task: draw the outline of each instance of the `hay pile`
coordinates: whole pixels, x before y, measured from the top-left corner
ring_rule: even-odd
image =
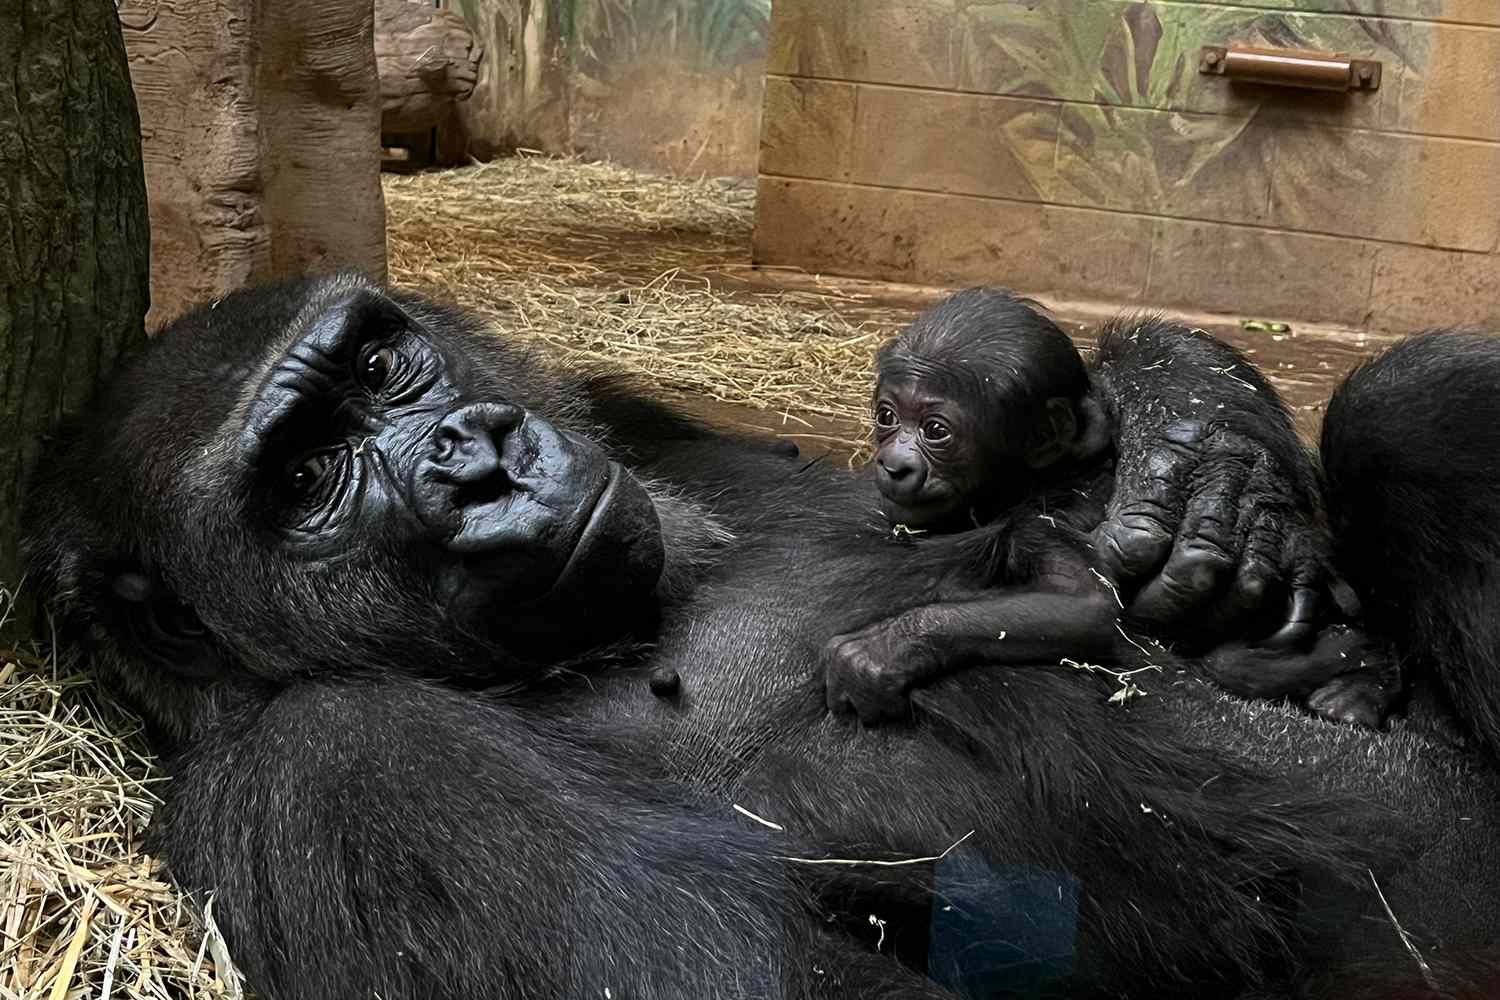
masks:
[[[509,331],[536,339],[567,358],[613,363],[645,376],[666,395],[706,398],[763,412],[762,427],[783,426],[854,457],[863,449],[874,351],[911,314],[905,307],[887,307],[848,289],[799,291],[758,287],[747,278],[754,195],[744,182],[653,177],[606,164],[524,157],[459,170],[386,178],[390,280],[473,308]]]
[[[152,788],[162,778],[147,756],[137,720],[96,689],[84,674],[24,650],[0,650],[0,997],[208,998],[239,995],[236,986],[218,978],[212,956],[224,947],[217,935],[203,936],[195,912],[157,872],[157,865],[140,851],[141,836],[156,799]],[[0,589],[0,620],[10,611],[9,595]]]

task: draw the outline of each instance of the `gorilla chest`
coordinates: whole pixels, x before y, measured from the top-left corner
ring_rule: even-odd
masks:
[[[617,713],[621,708],[642,727],[641,737],[660,758],[666,771],[704,787],[720,788],[736,780],[766,747],[822,715],[822,692],[815,682],[817,644],[811,635],[815,613],[790,595],[741,592],[700,602],[668,622],[650,662],[653,670],[674,669],[680,678],[679,692],[670,697],[654,697],[641,677],[632,678],[612,702]]]

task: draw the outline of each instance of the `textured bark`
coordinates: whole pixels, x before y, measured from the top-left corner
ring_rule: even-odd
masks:
[[[357,267],[378,278],[384,275],[384,211],[378,173],[380,100],[373,45],[373,8],[368,4],[306,0],[122,0],[119,13],[141,113],[152,228],[152,326],[170,319],[191,305],[254,281],[344,266]]]
[[[260,127],[265,158],[264,213],[272,231],[270,271],[274,277],[354,266],[380,281],[385,278],[385,212],[380,177],[380,94],[373,42],[373,4],[335,0],[255,0],[251,4],[260,20]]]
[[[61,414],[80,408],[122,352],[144,338],[143,320],[148,304],[148,230],[139,125],[113,0],[0,0],[0,588],[17,582],[15,546],[19,500],[41,453],[41,438]]]
[[[430,2],[415,3],[410,0],[376,0],[374,46],[380,81],[383,133],[409,132],[432,127],[446,120],[457,102],[466,100],[474,90],[483,50],[458,13],[434,8]]]

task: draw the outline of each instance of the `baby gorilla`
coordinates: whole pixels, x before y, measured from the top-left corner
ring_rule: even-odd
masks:
[[[908,609],[831,640],[824,657],[828,707],[874,722],[906,714],[909,691],[959,669],[986,664],[1028,665],[1073,660],[1120,666],[1183,664],[1153,640],[1131,637],[1119,595],[1099,568],[1091,532],[1102,522],[1113,487],[1113,429],[1100,386],[1065,333],[1024,301],[999,290],[973,289],[954,295],[922,315],[879,354],[874,416],[874,476],[892,535],[914,547],[913,600]],[[1221,645],[1202,657],[1202,668],[1224,687],[1243,696],[1307,698],[1311,708],[1331,717],[1378,726],[1384,711],[1379,677],[1358,669],[1370,655],[1361,632],[1336,624],[1323,627],[1303,648],[1284,648],[1278,643]]]
[[[874,413],[875,476],[888,520],[911,529],[944,531],[983,526],[1046,483],[1075,480],[1107,470],[1112,428],[1091,387],[1088,370],[1066,333],[1023,301],[1000,291],[974,289],[954,295],[920,317],[881,352]]]

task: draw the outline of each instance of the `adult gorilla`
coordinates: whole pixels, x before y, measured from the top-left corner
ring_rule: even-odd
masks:
[[[266,998],[843,996],[942,992],[919,971],[964,994],[1045,989],[1157,996],[1283,983],[1322,962],[1407,955],[1369,884],[1337,881],[1367,861],[1406,928],[1424,948],[1493,939],[1495,786],[1462,756],[1414,736],[1376,736],[1228,701],[1187,677],[1119,708],[1091,675],[1047,671],[969,671],[919,694],[914,725],[863,731],[826,715],[812,669],[825,638],[878,615],[890,583],[922,572],[921,550],[887,545],[861,531],[866,485],[700,429],[609,379],[552,371],[451,313],[344,277],[234,295],[179,321],[124,372],[91,415],[63,436],[30,507],[30,562],[66,626],[143,708],[172,779],[152,842],[185,887],[216,892],[216,915],[255,988]],[[1104,362],[1120,423],[1121,498],[1105,542],[1148,582],[1134,609],[1165,624],[1187,617],[1231,630],[1285,579],[1300,619],[1325,570],[1317,497],[1277,402],[1215,373],[1243,360],[1204,336],[1149,323]],[[644,677],[677,676],[677,695],[656,697]],[[943,854],[936,864],[870,865]]]

